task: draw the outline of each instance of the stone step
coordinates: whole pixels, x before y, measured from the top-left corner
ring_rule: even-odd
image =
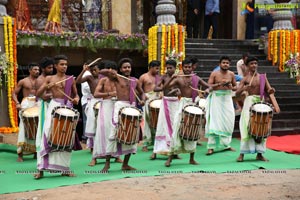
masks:
[[[199,59],[199,65],[198,65],[199,67],[208,66],[212,67],[215,66],[219,65],[219,59]],[[263,67],[264,66],[271,66],[271,63],[269,61],[265,60],[261,60],[260,62],[259,60],[259,68]],[[231,66],[236,65],[236,62],[239,60],[232,60],[231,62]],[[279,68],[275,67],[273,68],[275,69],[277,68],[277,72]],[[188,53],[186,57],[190,56],[188,55]],[[220,56],[221,58],[221,55]]]
[[[278,104],[282,105],[280,104],[295,104],[299,103],[299,97],[295,96],[297,97],[290,97],[280,96],[276,96],[276,99],[278,103]],[[296,110],[300,110],[299,106]]]
[[[199,60],[206,59],[212,59],[219,60],[221,56],[218,54],[207,54],[209,53],[204,54],[194,53],[191,52],[187,54],[190,56],[193,56],[198,58]],[[241,58],[241,54],[226,54],[232,61],[236,61],[234,63]],[[258,55],[252,55],[255,56],[259,59],[257,60],[265,60],[266,58],[266,56],[265,55],[261,55],[257,54]]]
[[[193,48],[215,48],[224,49],[224,52],[222,53],[226,52],[226,49],[237,49],[245,51],[253,50],[257,50],[258,52],[258,45],[251,45],[251,46],[240,44],[229,44],[219,43],[215,44],[211,43],[186,43],[185,46],[186,49]]]
[[[187,38],[185,41],[186,44],[193,43],[197,43],[214,44],[220,44],[218,43],[227,44],[235,44],[251,46],[252,45],[258,45],[257,42],[255,42],[251,40],[242,40],[226,39],[214,39],[210,40],[204,39],[199,39],[201,38],[195,39]]]
[[[269,72],[267,73],[267,77],[268,79],[273,78],[277,78],[275,77],[280,78],[278,77],[283,78],[284,78],[288,77],[288,73],[284,72],[283,73],[275,72]],[[199,76],[204,77],[209,77],[212,71],[212,70],[205,71],[201,69],[202,70],[195,70],[194,72],[198,74]],[[235,68],[235,66],[231,66],[230,70],[234,72],[236,75],[237,73],[237,72]]]
[[[226,49],[224,52],[224,49],[218,48],[212,48],[214,47],[209,48],[197,47],[198,48],[191,47],[185,50],[187,55],[194,54],[200,54],[198,55],[205,54],[216,54],[223,55],[225,51],[226,55],[230,55],[235,54],[240,56],[241,59],[243,53],[249,53],[253,56],[254,55],[266,55],[262,52],[258,52],[257,49],[248,49],[250,50],[244,49],[241,50],[236,48],[230,49]]]
[[[280,107],[281,110],[284,111],[293,111],[300,110],[300,103],[292,103],[288,104],[284,103],[278,103]]]
[[[282,96],[289,97],[293,97],[297,98],[298,96],[300,99],[300,89],[296,90],[278,90],[277,88],[276,92],[276,96]],[[299,109],[300,111],[300,106]],[[299,101],[300,103],[300,100]]]
[[[267,77],[269,77],[269,73],[271,73],[272,76],[276,75],[277,76],[276,74],[281,74],[278,76],[282,77],[281,76],[289,77],[287,72],[285,72],[279,73],[277,68],[272,66],[260,66],[258,71],[260,72],[258,73],[267,73]],[[213,71],[214,68],[220,64],[218,63],[215,64],[217,65],[209,66],[198,66],[195,71],[197,71],[201,73],[202,71],[206,72],[205,71],[209,72]],[[231,65],[230,68],[231,71],[237,72],[236,65]],[[285,75],[282,75],[283,74]]]

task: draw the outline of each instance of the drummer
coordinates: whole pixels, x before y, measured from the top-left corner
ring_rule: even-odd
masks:
[[[200,85],[207,88],[206,93],[210,92],[209,91],[209,86],[206,82],[196,75],[191,73],[193,69],[192,67],[192,63],[189,59],[185,59],[182,63],[183,67],[183,75],[173,75],[169,81],[165,84],[164,88],[169,88],[178,87],[180,90],[181,96],[176,112],[175,116],[172,136],[172,140],[170,146],[169,157],[165,164],[166,168],[170,166],[172,161],[173,155],[181,153],[190,153],[190,158],[189,163],[193,165],[199,164],[195,161],[194,156],[197,145],[197,141],[192,141],[182,140],[179,136],[180,122],[182,118],[182,110],[186,105],[190,104],[194,104],[194,101],[198,94],[198,89]]]
[[[87,137],[87,148],[90,148],[92,153],[93,150],[94,138],[96,130],[96,122],[94,110],[93,108],[96,102],[97,102],[101,99],[93,97],[94,92],[99,80],[99,70],[98,63],[96,62],[89,66],[86,64],[83,65],[83,68],[81,72],[76,79],[76,84],[81,84],[86,82],[88,84],[91,94],[91,95],[87,100],[87,104],[85,108],[86,122],[84,133],[84,136]],[[88,71],[89,71],[88,75],[83,75]]]
[[[141,86],[145,93],[147,99],[143,108],[143,117],[144,121],[143,134],[143,140],[144,138],[142,151],[148,151],[148,146],[153,143],[155,134],[155,129],[150,127],[150,123],[149,108],[149,102],[154,99],[159,97],[159,93],[158,93],[154,91],[155,85],[157,85],[160,80],[159,73],[160,65],[161,65],[160,61],[154,60],[149,63],[149,68],[148,72],[143,74],[139,79]]]
[[[243,162],[244,158],[244,154],[257,153],[256,160],[269,161],[263,155],[266,151],[266,138],[254,138],[250,135],[249,130],[250,108],[254,103],[259,102],[265,100],[260,98],[264,96],[265,91],[268,94],[272,94],[276,91],[271,86],[267,79],[265,74],[260,74],[257,72],[258,64],[258,59],[255,57],[248,57],[246,64],[248,68],[249,72],[243,79],[240,84],[236,92],[238,95],[245,91],[249,94],[244,101],[244,105],[242,111],[240,120],[239,125],[241,137],[240,150],[240,154],[236,161]],[[261,92],[261,88],[265,88]],[[263,79],[265,79],[265,86],[264,83]]]
[[[44,132],[42,137],[42,141],[47,141],[50,136],[50,132],[52,116],[52,111],[55,107],[65,105],[63,106],[71,107],[78,104],[79,98],[74,77],[66,75],[68,64],[68,58],[63,55],[58,55],[54,57],[54,66],[56,69],[56,74],[51,76],[47,76],[43,85],[39,88],[37,92],[37,96],[41,97],[47,89],[52,93],[53,99],[50,101],[46,116],[44,123]],[[45,170],[54,171],[52,170],[61,172],[62,176],[75,176],[70,169],[71,157],[71,151],[54,151],[48,146],[47,142],[42,143],[39,151],[37,151],[37,167],[40,172],[33,176],[37,179],[43,177]]]
[[[129,58],[122,58],[118,64],[121,75],[119,75],[113,70],[106,69],[100,70],[100,74],[102,74],[109,77],[113,77],[114,82],[116,87],[116,92],[117,100],[114,106],[112,118],[112,129],[109,137],[109,141],[107,145],[106,152],[107,153],[105,167],[101,170],[104,172],[108,172],[110,165],[110,161],[111,155],[116,156],[125,155],[124,160],[122,166],[122,170],[137,170],[128,164],[130,158],[132,154],[137,152],[137,144],[129,145],[122,144],[116,141],[116,136],[117,126],[119,118],[119,111],[124,107],[136,107],[136,96],[134,96],[139,94],[141,98],[140,105],[144,106],[145,97],[144,93],[136,78],[130,76],[132,67],[132,60]]]
[[[162,103],[161,103],[158,117],[158,121],[155,138],[153,153],[151,156],[152,160],[156,159],[156,154],[168,155],[170,151],[170,145],[172,138],[173,130],[175,115],[177,111],[179,105],[179,101],[178,97],[181,96],[179,88],[164,88],[164,85],[170,80],[176,69],[177,63],[175,60],[166,60],[166,66],[167,72],[163,75],[161,80],[156,86],[154,90],[155,92],[159,92],[163,91]],[[178,158],[178,155],[173,155],[177,158]]]
[[[37,105],[36,102],[37,83],[37,79],[39,75],[39,67],[37,63],[30,63],[28,67],[29,67],[29,76],[19,81],[13,93],[12,92],[12,97],[16,104],[16,108],[20,111]],[[25,133],[25,128],[22,119],[21,112],[19,112],[20,121],[17,145],[18,162],[23,162],[23,154],[26,153],[30,153],[28,154],[34,153],[34,157],[36,157],[36,154],[35,141],[29,140],[26,138]],[[21,105],[17,97],[20,92],[22,92],[23,99],[22,100]]]

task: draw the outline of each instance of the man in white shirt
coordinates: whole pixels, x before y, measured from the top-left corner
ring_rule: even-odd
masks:
[[[249,56],[249,55],[248,51],[246,54],[245,52],[242,56],[242,59],[239,60],[236,65],[238,74],[239,75],[243,77],[245,77],[247,75],[248,71],[246,64],[245,66],[246,61]]]

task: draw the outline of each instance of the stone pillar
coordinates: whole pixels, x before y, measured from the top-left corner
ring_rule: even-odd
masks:
[[[160,25],[164,24],[167,25],[172,24],[176,24],[176,19],[174,14],[176,13],[176,7],[173,0],[159,0],[158,3],[158,4],[155,9],[157,17],[157,23],[155,24]]]
[[[273,11],[272,15],[274,22],[272,31],[273,30],[294,30],[291,20],[292,18],[292,13],[290,9],[274,9],[274,13]],[[286,3],[281,3],[278,5],[284,5],[288,6],[290,4]]]
[[[0,0],[0,16],[6,16],[7,14],[5,5],[7,4],[7,0]]]

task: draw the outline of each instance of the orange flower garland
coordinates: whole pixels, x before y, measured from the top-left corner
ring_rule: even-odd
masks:
[[[278,70],[282,72],[286,69],[284,69],[284,64],[289,58],[290,54],[292,54],[299,53],[300,49],[300,30],[273,30],[275,31],[270,31],[268,35],[268,60],[272,61],[273,66],[278,65]]]
[[[9,121],[10,121],[11,127],[0,127],[0,132],[3,133],[9,133],[18,132],[18,126],[17,128],[18,122],[16,106],[12,99],[12,93],[16,84],[17,74],[17,68],[16,61],[17,63],[16,54],[16,28],[14,27],[12,21],[14,20],[10,17],[6,16],[3,19],[4,27],[3,25],[4,33],[4,41],[5,53],[7,60],[8,64],[7,77],[7,97]]]
[[[161,63],[161,66],[160,73],[163,74],[165,73],[165,63],[166,55],[171,53],[174,49],[175,50],[175,54],[182,55],[179,59],[180,62],[184,59],[185,55],[185,35],[184,27],[181,25],[176,24],[172,25],[164,25],[154,26],[149,29],[148,34],[148,62],[151,62],[153,60],[160,59]],[[161,32],[161,36],[157,37],[159,33],[157,32]],[[181,70],[181,66],[179,62],[179,64]],[[157,46],[160,44],[162,46]]]

